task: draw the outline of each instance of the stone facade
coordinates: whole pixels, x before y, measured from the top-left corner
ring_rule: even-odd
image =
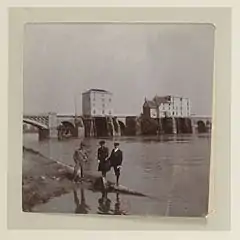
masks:
[[[189,99],[187,98],[172,96],[164,96],[162,97],[156,96],[151,100],[149,100],[145,99],[145,101],[143,105],[143,115],[146,117],[154,118],[173,117],[179,117],[183,118],[190,117],[191,113],[191,104]]]
[[[113,115],[113,94],[105,90],[99,89],[91,89],[88,91],[83,93],[82,96],[82,112],[83,116],[96,117],[114,116]]]

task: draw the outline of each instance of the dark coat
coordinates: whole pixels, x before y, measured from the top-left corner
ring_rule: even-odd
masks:
[[[109,155],[109,150],[108,148],[104,146],[105,147],[102,147],[98,148],[98,160],[100,160],[100,162],[98,166],[98,171],[103,171],[108,170],[105,168],[109,168],[106,165],[106,161]]]
[[[112,166],[115,167],[122,165],[123,158],[123,154],[121,150],[119,149],[115,152],[114,148],[111,153],[110,158],[109,157]]]

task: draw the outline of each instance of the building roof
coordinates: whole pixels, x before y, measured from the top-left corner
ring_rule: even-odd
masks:
[[[155,96],[153,99],[153,100],[155,103],[156,104],[160,105],[162,103],[168,103],[170,101],[170,97],[172,96],[165,96],[161,97],[159,96]]]
[[[159,97],[161,96],[156,96],[152,99],[154,100],[149,100],[145,99],[144,106],[145,107],[156,108],[158,104],[159,105],[163,103],[168,103],[169,101],[169,96]]]
[[[107,93],[111,93],[109,91],[102,89],[93,88],[83,93],[96,92]]]
[[[144,107],[156,108],[156,103],[154,101],[150,100],[145,100],[144,105]]]

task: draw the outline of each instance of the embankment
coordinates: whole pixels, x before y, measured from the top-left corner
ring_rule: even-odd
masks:
[[[52,198],[59,196],[72,191],[76,186],[76,184],[73,184],[71,180],[73,171],[73,167],[62,163],[53,159],[48,158],[39,152],[29,148],[23,147],[23,154],[22,189],[22,207],[23,211],[31,211],[32,207],[36,205],[45,203]],[[85,174],[85,177],[82,183],[80,184],[82,188],[85,188],[94,191],[103,191],[102,182],[100,177],[93,174]],[[115,187],[113,183],[108,181],[107,186],[107,191],[112,192],[119,192],[123,194],[129,194],[139,196],[145,196],[144,194],[131,190],[123,186]]]

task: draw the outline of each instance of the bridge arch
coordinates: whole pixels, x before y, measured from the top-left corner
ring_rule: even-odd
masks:
[[[197,123],[198,132],[201,133],[207,132],[206,125],[204,121],[202,120],[198,120]]]
[[[61,121],[60,125],[57,127],[58,133],[58,138],[60,139],[68,137],[72,137],[76,135],[76,129],[74,123],[73,123],[70,121],[63,120],[65,121]]]
[[[119,126],[120,126],[120,130],[122,135],[125,133],[125,129],[126,127],[124,123],[120,120],[118,120]]]

